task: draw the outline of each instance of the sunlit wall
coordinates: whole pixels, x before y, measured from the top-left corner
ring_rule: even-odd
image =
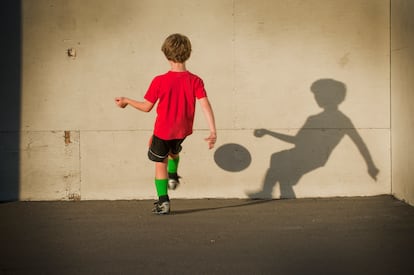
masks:
[[[414,153],[414,147],[412,146],[414,138],[414,113],[413,109],[414,95],[413,91],[414,85],[414,20],[412,15],[414,10],[414,2],[407,0],[393,0],[391,9],[392,21],[391,20],[392,40],[391,48],[392,56],[392,83],[391,87],[392,95],[392,177],[392,192],[395,196],[408,202],[414,205],[414,171],[413,173],[414,162],[412,157]]]
[[[284,198],[375,195],[391,193],[390,71],[390,0],[310,0],[306,1],[230,0],[197,1],[191,0],[120,0],[114,1],[82,0],[22,0],[22,85],[20,139],[20,200],[133,199],[155,198],[153,165],[146,157],[147,145],[152,129],[155,113],[145,114],[131,108],[118,109],[112,99],[120,95],[141,99],[153,77],[169,70],[168,65],[160,50],[163,39],[172,32],[188,34],[193,44],[192,56],[187,65],[190,71],[202,77],[215,112],[218,130],[218,142],[215,149],[209,151],[203,139],[208,135],[206,124],[201,112],[197,111],[194,134],[185,141],[179,171],[182,177],[181,188],[169,194],[173,198],[237,197],[263,197]]]

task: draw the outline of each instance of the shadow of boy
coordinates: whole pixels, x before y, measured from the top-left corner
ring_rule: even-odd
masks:
[[[368,173],[375,181],[379,171],[375,165],[368,149],[352,122],[345,114],[338,109],[339,104],[344,101],[346,94],[346,87],[344,83],[331,79],[321,79],[316,81],[312,84],[311,89],[317,103],[323,110],[322,112],[308,117],[305,123],[295,136],[288,135],[263,129],[256,129],[253,134],[257,137],[262,137],[268,135],[289,143],[294,144],[294,148],[274,153],[271,157],[270,164],[265,177],[262,190],[246,194],[251,198],[271,198],[274,186],[279,182],[281,198],[296,198],[293,186],[297,184],[303,175],[309,172],[325,165],[334,149],[346,134],[354,143],[363,157],[368,167]]]

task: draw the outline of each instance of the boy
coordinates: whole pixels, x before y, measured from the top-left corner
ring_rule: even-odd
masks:
[[[150,141],[150,147],[148,151],[148,158],[155,162],[155,182],[158,198],[152,213],[159,214],[166,214],[170,213],[170,201],[168,195],[168,188],[175,189],[179,182],[177,171],[179,160],[179,154],[182,148],[181,145],[185,138],[193,132],[193,125],[195,110],[195,102],[197,98],[200,103],[201,107],[206,118],[210,130],[210,134],[206,139],[209,149],[213,148],[216,141],[216,129],[214,115],[201,78],[187,71],[185,63],[191,55],[191,45],[190,41],[186,36],[179,34],[172,34],[166,38],[161,48],[171,67],[170,71],[162,75],[156,76],[151,83],[144,97],[145,101],[138,101],[123,97],[119,97],[115,98],[115,102],[120,108],[125,108],[128,104],[141,111],[146,112],[151,111],[155,103],[158,102],[157,111],[157,117],[155,123],[153,135]]]

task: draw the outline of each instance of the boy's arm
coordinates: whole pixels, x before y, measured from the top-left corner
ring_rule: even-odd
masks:
[[[216,135],[216,130],[214,114],[210,103],[207,97],[206,97],[199,99],[199,101],[205,117],[207,121],[210,131],[210,136],[205,139],[208,143],[209,149],[213,148],[216,141],[217,136]]]
[[[116,99],[115,97],[115,102],[120,108],[124,108],[128,105],[130,105],[139,110],[144,112],[148,112],[151,111],[154,105],[155,104],[147,100],[143,101],[138,101],[124,97],[117,97]]]

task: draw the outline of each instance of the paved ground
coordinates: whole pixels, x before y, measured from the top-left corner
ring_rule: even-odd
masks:
[[[173,200],[173,214],[168,216],[155,216],[150,213],[152,201],[97,201],[75,202],[17,202],[0,204],[0,243],[1,247],[0,274],[414,274],[414,208],[387,196],[365,198],[305,199],[260,201],[244,200]]]

